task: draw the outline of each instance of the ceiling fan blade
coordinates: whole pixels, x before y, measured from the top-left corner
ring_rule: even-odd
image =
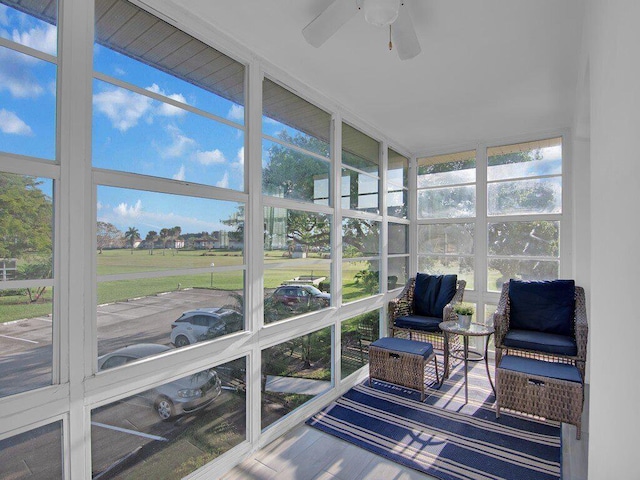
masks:
[[[356,0],[334,0],[330,5],[313,20],[302,30],[303,35],[309,44],[315,47],[319,47],[339,29],[346,22],[357,13],[358,9]]]
[[[400,59],[405,60],[413,58],[421,52],[421,48],[411,20],[411,17],[407,1],[405,0],[402,4],[399,11],[398,17],[392,25],[391,32],[394,45],[397,50]]]

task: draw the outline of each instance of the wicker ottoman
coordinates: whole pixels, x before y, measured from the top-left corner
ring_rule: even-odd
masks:
[[[425,381],[425,364],[433,358],[436,375],[436,382],[440,385],[437,363],[432,343],[430,343],[394,337],[387,337],[376,340],[369,346],[369,385],[373,378],[419,391],[421,395],[421,401],[424,401]]]
[[[496,417],[499,417],[501,407],[575,425],[577,429],[576,439],[580,439],[581,433],[581,417],[583,406],[584,384],[580,373],[575,365],[551,362],[517,356],[507,355],[502,358],[496,372]]]

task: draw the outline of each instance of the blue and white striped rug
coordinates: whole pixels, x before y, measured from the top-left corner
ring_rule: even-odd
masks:
[[[366,382],[353,388],[335,402],[308,420],[308,424],[396,462],[444,480],[507,479],[528,480],[561,478],[561,432],[559,424],[527,419],[503,413],[497,421],[493,405],[494,397],[488,383],[483,362],[472,367],[469,376],[469,403],[464,404],[463,370],[459,365],[439,390],[427,389],[428,396],[424,403],[419,402],[419,393],[406,389],[375,381],[372,388]]]

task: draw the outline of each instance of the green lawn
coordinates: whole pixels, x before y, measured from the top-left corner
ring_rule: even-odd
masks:
[[[127,274],[195,268],[210,268],[211,263],[216,263],[211,273],[192,275],[176,275],[167,277],[100,282],[98,286],[98,305],[187,288],[211,288],[230,291],[242,291],[244,284],[244,272],[240,270],[221,272],[217,267],[240,266],[245,262],[241,251],[183,251],[155,249],[152,256],[147,250],[105,250],[97,255],[97,275]],[[284,255],[282,251],[265,252],[265,267],[272,265],[276,268],[265,268],[264,282],[265,289],[273,289],[292,278],[303,275],[324,276],[328,286],[330,278],[330,260],[322,260],[319,254],[311,254],[308,259],[290,259]],[[21,294],[0,297],[0,323],[26,318],[52,314],[51,289],[47,289],[43,303],[29,304],[28,296]],[[368,267],[368,262],[345,262],[343,269],[343,301],[351,301],[371,295],[355,282],[355,276],[357,272]]]

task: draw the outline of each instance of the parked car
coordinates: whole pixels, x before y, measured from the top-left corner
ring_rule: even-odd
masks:
[[[204,371],[190,375],[143,392],[135,396],[146,399],[162,420],[167,421],[177,416],[198,411],[212,403],[221,394],[221,382],[215,370],[209,369]],[[172,348],[165,345],[143,343],[122,348],[98,357],[98,370],[100,371],[116,367],[149,356],[164,353]]]
[[[271,297],[274,302],[280,303],[293,308],[306,307],[313,307],[322,308],[330,305],[330,294],[321,291],[312,285],[282,285],[275,290]]]
[[[214,307],[211,308],[201,308],[184,312],[180,317],[171,324],[172,331],[170,337],[172,343],[177,347],[181,347],[201,341],[210,339],[243,329],[243,315],[233,309]]]

